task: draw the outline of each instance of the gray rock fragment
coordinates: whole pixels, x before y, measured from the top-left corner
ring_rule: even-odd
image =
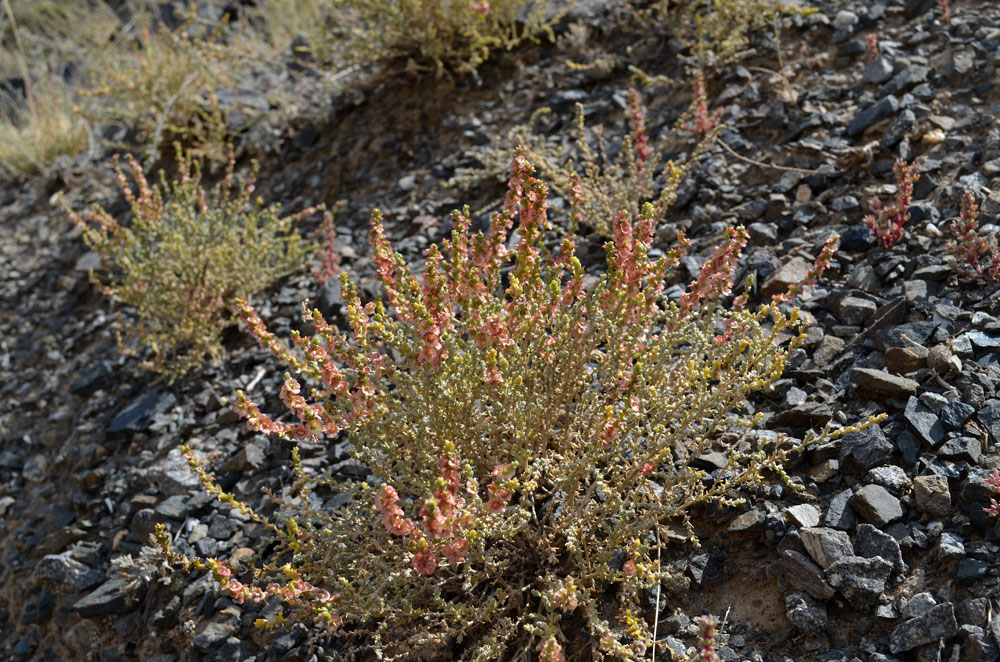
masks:
[[[893,654],[905,652],[926,644],[946,641],[957,635],[958,627],[954,612],[954,606],[950,603],[943,603],[932,608],[925,614],[906,621],[896,626],[890,635],[890,649]]]

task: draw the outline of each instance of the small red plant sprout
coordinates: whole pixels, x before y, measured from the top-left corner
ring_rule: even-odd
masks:
[[[909,208],[912,198],[914,184],[919,180],[919,163],[908,164],[901,158],[897,158],[893,170],[897,184],[896,202],[888,206],[884,206],[877,198],[870,201],[869,205],[873,213],[864,217],[865,224],[875,233],[876,237],[883,247],[888,248],[896,244],[903,237],[903,228],[909,217]]]
[[[950,20],[950,0],[936,0],[940,13],[940,18],[943,23],[948,24]]]
[[[1000,250],[997,246],[995,238],[988,239],[978,235],[979,223],[979,208],[971,191],[966,190],[963,195],[959,217],[951,221],[950,228],[955,240],[947,243],[947,252],[955,259],[954,266],[963,282],[994,283],[1000,274]]]
[[[332,212],[326,212],[318,231],[323,247],[319,254],[320,262],[319,267],[312,270],[313,276],[321,286],[325,285],[331,278],[338,277],[341,272],[340,263],[340,256],[334,245],[336,234]]]
[[[865,35],[865,39],[868,53],[873,60],[879,56],[879,42],[877,33],[872,32]]]
[[[995,468],[986,481],[991,489],[994,493],[1000,493],[1000,471]],[[989,507],[984,508],[984,512],[991,515],[1000,516],[1000,503],[998,503],[996,499],[990,498],[991,503]]]
[[[820,277],[829,267],[833,257],[839,245],[839,235],[833,235],[826,240],[822,249],[815,261],[813,268],[808,271],[805,279],[800,283],[791,285],[785,293],[775,294],[771,299],[776,303],[792,303],[796,297],[804,291],[805,287],[810,287],[815,285]]]
[[[719,108],[712,112],[709,111],[706,87],[703,73],[699,68],[694,75],[694,89],[695,105],[693,121],[686,122],[682,125],[683,129],[699,136],[707,135],[715,128],[724,110]]]

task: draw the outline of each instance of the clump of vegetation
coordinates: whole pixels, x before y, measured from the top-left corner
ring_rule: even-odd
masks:
[[[865,216],[864,221],[866,225],[874,234],[883,247],[889,248],[896,244],[903,236],[905,223],[909,220],[909,208],[912,198],[914,184],[919,180],[919,163],[907,164],[903,159],[899,158],[894,163],[893,171],[896,181],[896,200],[890,205],[884,206],[877,197],[869,201],[869,207],[873,213]]]
[[[60,156],[73,157],[87,146],[91,139],[89,127],[74,111],[72,92],[62,79],[43,68],[41,72],[30,72],[28,64],[30,43],[26,46],[9,0],[4,0],[2,16],[8,19],[0,36],[0,43],[12,43],[13,47],[5,50],[6,55],[0,59],[0,74],[9,73],[8,80],[13,80],[16,73],[23,88],[23,100],[12,91],[0,90],[0,166],[9,171],[36,174],[46,169]]]
[[[623,137],[617,158],[611,158],[602,127],[586,128],[582,104],[577,106],[574,159],[564,160],[562,151],[553,142],[531,131],[530,125],[517,127],[483,154],[474,156],[483,164],[482,169],[466,169],[454,180],[461,183],[481,177],[486,173],[496,171],[501,160],[509,156],[512,140],[525,147],[526,156],[537,166],[542,177],[549,181],[554,189],[569,202],[571,209],[569,231],[576,232],[580,224],[586,225],[603,238],[613,238],[613,220],[618,212],[624,212],[629,219],[637,220],[645,203],[651,203],[654,222],[658,227],[676,200],[678,188],[698,156],[708,148],[721,128],[717,123],[720,113],[709,113],[703,85],[700,96],[696,96],[690,107],[654,145],[647,130],[647,117],[640,93],[634,88],[629,89],[625,113],[630,131]],[[683,157],[673,160],[663,159],[669,146],[677,142],[682,132],[693,132],[698,140]],[[693,131],[691,118],[703,119],[702,132]],[[595,149],[591,147],[590,132],[594,134]]]
[[[736,504],[740,488],[767,480],[787,480],[781,464],[800,445],[781,436],[754,434],[754,417],[741,415],[749,393],[769,388],[804,337],[796,309],[785,314],[775,301],[751,310],[741,300],[728,310],[722,305],[748,233],[732,227],[678,304],[665,300],[665,273],[682,258],[684,246],[655,261],[648,257],[656,211],[646,203],[636,219],[618,211],[607,251],[608,271],[589,288],[569,237],[554,252],[546,247],[548,189],[521,153],[514,158],[504,206],[485,233],[472,233],[467,210],[454,213],[451,239],[428,249],[425,274],[417,277],[387,243],[378,211],[372,217],[371,241],[378,278],[388,298],[364,303],[346,273],[340,277],[351,333],[339,333],[316,311],[304,310],[315,336],[292,335],[292,348],[274,336],[246,301],[241,313],[253,337],[289,365],[279,396],[293,418],[279,421],[239,392],[237,406],[251,429],[293,440],[317,441],[344,434],[375,478],[346,484],[312,473],[293,456],[295,491],[273,522],[221,490],[187,450],[207,489],[270,528],[277,544],[249,581],[220,560],[193,560],[172,552],[165,532],[157,537],[168,559],[180,567],[210,569],[223,590],[237,602],[277,597],[287,606],[260,627],[308,619],[331,633],[364,631],[384,659],[413,659],[449,648],[462,660],[520,659],[531,652],[543,661],[571,659],[584,647],[588,658],[638,659],[653,641],[642,608],[643,592],[668,576],[657,560],[670,525],[685,524],[699,504]],[[310,493],[352,493],[350,504],[332,511],[309,504]],[[726,468],[710,473],[697,467],[696,458],[712,449],[726,454]],[[843,429],[807,436],[805,443],[850,431]],[[506,248],[516,217],[519,241]],[[590,639],[568,638],[578,628],[589,630]]]
[[[45,170],[60,156],[72,157],[84,150],[91,141],[91,134],[88,124],[75,112],[71,91],[61,80],[53,77],[32,83],[30,78],[26,77],[25,101],[5,99],[0,92],[0,164],[9,171],[36,174]]]
[[[953,260],[952,264],[963,282],[987,284],[995,282],[1000,274],[1000,252],[995,235],[987,238],[979,235],[979,207],[971,190],[966,190],[963,195],[959,217],[952,220],[950,230],[955,239],[947,243],[946,250]]]
[[[237,65],[240,55],[237,51],[211,39],[193,37],[183,30],[151,32],[144,28],[137,36],[116,48],[101,51],[97,84],[85,92],[91,101],[82,107],[95,123],[127,122],[134,133],[130,142],[147,146],[147,166],[158,159],[160,145],[181,141],[199,155],[225,161],[226,121],[215,100],[214,89],[232,85],[236,78]]]
[[[200,163],[178,148],[179,179],[169,184],[161,171],[160,184],[151,186],[138,162],[131,156],[125,157],[137,180],[134,191],[116,159],[116,168],[121,189],[132,210],[131,224],[122,224],[100,206],[85,215],[70,211],[71,218],[83,231],[84,242],[101,256],[107,273],[101,278],[91,274],[104,293],[133,309],[135,322],[127,324],[127,340],[120,343],[125,350],[148,345],[154,357],[144,365],[175,377],[221,351],[220,338],[223,329],[233,321],[234,300],[258,292],[300,267],[309,251],[292,226],[299,219],[315,212],[313,208],[282,218],[278,205],[265,207],[259,198],[254,199],[256,163],[247,178],[236,177],[234,157],[230,157],[223,179],[211,193],[203,187]]]
[[[348,18],[354,17],[353,42],[351,48],[357,52],[354,57],[359,60],[382,59],[409,59],[411,69],[431,68],[439,73],[446,69],[470,74],[496,50],[508,50],[523,42],[543,35],[553,40],[552,27],[565,13],[552,10],[546,0],[408,0],[401,2],[394,0],[340,0]]]
[[[717,70],[746,58],[753,54],[752,38],[754,34],[769,29],[779,35],[782,21],[787,16],[806,16],[815,13],[818,9],[770,0],[664,0],[656,5],[661,19],[673,28],[679,39],[690,44],[693,69],[706,69]]]

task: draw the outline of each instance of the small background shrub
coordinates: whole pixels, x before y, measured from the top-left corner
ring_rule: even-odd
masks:
[[[291,224],[316,210],[308,209],[292,216],[281,217],[279,206],[264,207],[261,199],[254,199],[256,164],[246,179],[236,177],[231,157],[223,179],[210,194],[202,185],[201,165],[178,148],[179,179],[169,184],[162,172],[159,185],[150,185],[136,159],[125,157],[135,175],[137,187],[134,192],[121,168],[116,163],[121,189],[131,207],[132,223],[122,224],[100,207],[82,215],[70,211],[73,221],[82,228],[85,244],[101,255],[108,274],[99,283],[103,292],[134,309],[136,323],[127,325],[127,346],[145,345],[152,349],[153,359],[145,365],[176,377],[208,356],[219,356],[221,331],[233,320],[233,300],[258,292],[301,266],[309,250]]]

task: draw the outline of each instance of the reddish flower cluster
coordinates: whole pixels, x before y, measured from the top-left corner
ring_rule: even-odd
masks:
[[[319,588],[301,578],[287,565],[285,571],[289,580],[286,584],[270,583],[265,588],[247,585],[232,576],[232,570],[225,562],[209,558],[204,565],[210,569],[216,582],[236,604],[243,604],[247,601],[261,603],[272,597],[276,597],[293,608],[308,611],[314,618],[323,623],[329,633],[334,632],[342,619],[334,610],[334,606],[341,596]]]
[[[565,655],[562,647],[555,636],[548,636],[543,640],[542,647],[539,657],[539,662],[565,662]]]
[[[326,213],[319,231],[322,239],[323,247],[320,253],[320,265],[311,272],[320,285],[324,285],[332,278],[337,276],[341,273],[340,262],[340,256],[333,245],[336,234],[333,222],[333,214]]]
[[[955,258],[957,268],[963,281],[968,282],[978,281],[984,283],[994,283],[1000,275],[1000,252],[996,244],[978,235],[979,223],[979,207],[972,192],[967,190],[963,194],[960,216],[952,221],[950,229],[956,241],[947,243],[947,252]]]
[[[716,652],[714,647],[717,634],[718,621],[714,616],[706,615],[699,620],[699,631],[697,647],[698,659],[702,662],[721,662],[721,659]]]
[[[919,180],[919,163],[907,164],[902,158],[898,158],[895,163],[893,169],[897,184],[896,201],[891,205],[884,207],[878,199],[871,200],[869,204],[874,214],[867,215],[864,220],[867,226],[875,233],[876,237],[883,246],[888,248],[896,244],[903,237],[903,228],[909,217],[909,208],[912,197],[914,184]]]
[[[680,306],[682,314],[686,315],[706,299],[710,300],[727,295],[731,290],[733,283],[733,271],[748,240],[748,232],[742,227],[727,228],[724,241],[715,247],[713,256],[704,263],[697,276],[690,284],[686,293],[681,297]]]
[[[454,565],[466,559],[470,545],[464,536],[475,524],[479,509],[468,506],[466,500],[459,495],[461,464],[453,454],[454,448],[448,443],[447,452],[440,457],[438,486],[430,497],[425,500],[418,512],[421,522],[418,528],[410,518],[405,517],[397,491],[390,485],[383,485],[374,498],[374,506],[383,515],[383,527],[392,534],[409,538],[416,552],[412,560],[413,568],[421,575],[433,575],[438,565],[438,552]],[[510,482],[515,474],[510,464],[496,466],[492,473],[496,480],[488,486],[489,497],[486,508],[487,513],[501,513],[512,495]],[[474,497],[478,497],[475,482],[467,481],[465,491]]]
[[[995,468],[986,481],[993,492],[1000,493],[1000,472]],[[1000,516],[1000,504],[995,499],[991,498],[991,505],[983,510],[988,514],[996,516]]]
[[[693,85],[694,91],[694,114],[693,121],[686,122],[681,126],[685,130],[700,136],[710,133],[717,125],[723,111],[722,107],[713,112],[709,111],[706,87],[703,73],[700,69],[695,72]]]

